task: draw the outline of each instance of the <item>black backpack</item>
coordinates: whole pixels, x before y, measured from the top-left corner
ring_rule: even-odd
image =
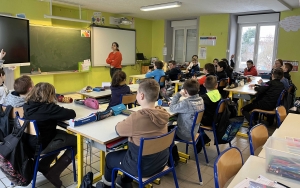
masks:
[[[22,136],[26,127],[29,125],[30,121],[26,120],[21,127],[16,119],[14,127],[12,133],[5,137],[0,146],[0,169],[5,175],[14,185],[19,186],[25,186],[29,185],[32,180],[33,176],[34,168],[34,162],[32,158],[30,158],[28,152],[29,150],[25,143],[22,142]]]
[[[10,134],[12,130],[13,125],[10,120],[9,117],[10,114],[12,109],[14,108],[10,105],[6,107],[5,111],[3,111],[2,106],[2,104],[0,104],[0,138],[2,137],[4,138]]]

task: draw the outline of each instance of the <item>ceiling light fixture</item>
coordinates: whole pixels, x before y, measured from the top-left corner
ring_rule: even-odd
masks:
[[[142,11],[149,11],[158,10],[172,8],[180,7],[182,3],[178,1],[174,1],[176,2],[171,2],[167,3],[157,4],[145,6],[143,6],[139,9]]]

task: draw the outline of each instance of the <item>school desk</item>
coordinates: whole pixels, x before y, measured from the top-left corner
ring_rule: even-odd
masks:
[[[78,174],[77,172],[78,178],[78,188],[82,182],[83,175],[83,163],[84,159],[83,154],[83,138],[91,139],[92,143],[92,146],[97,148],[101,150],[100,153],[100,172],[98,176],[94,177],[94,182],[99,181],[104,173],[105,163],[105,159],[106,145],[111,142],[120,138],[115,131],[115,125],[119,122],[127,118],[129,116],[122,115],[112,116],[107,118],[100,121],[90,123],[80,126],[76,127],[72,127],[68,126],[66,129],[76,134],[77,138],[77,160],[78,158],[77,164]],[[72,103],[59,103],[59,105],[66,108],[73,109],[76,113],[76,119],[88,116],[90,114],[98,111],[87,107],[83,105],[79,105]],[[106,110],[100,106],[99,111]]]
[[[179,86],[184,84],[184,82],[182,82],[179,80],[175,80],[170,82],[173,84],[175,84],[174,92],[177,93],[179,88]],[[203,75],[198,77],[196,78],[199,79],[205,75]]]
[[[266,164],[265,166],[266,161],[265,159],[255,156],[250,156],[236,175],[231,182],[227,188],[232,188],[248,177],[249,178],[256,180],[257,179],[259,175],[261,175],[269,179],[270,180],[277,181],[286,185],[293,188],[299,187],[300,182],[295,180],[290,179],[279,176],[266,172]]]
[[[282,122],[281,126],[277,129],[275,131],[272,135],[272,137],[283,138],[289,137],[296,138],[300,138],[300,119],[300,115],[298,114],[290,114],[292,113],[288,114],[284,121]],[[266,150],[262,149],[258,156],[264,158],[265,158],[265,151]]]
[[[102,91],[98,92],[94,91],[90,92],[82,93],[79,91],[75,93],[81,94],[83,98],[88,98],[86,97],[95,98],[100,98],[108,96],[112,95],[111,94],[111,90],[109,89],[104,90],[106,91]],[[127,85],[129,86],[131,91],[133,92],[137,92],[139,84],[131,84]]]
[[[139,80],[147,78],[145,76],[145,74],[142,74],[138,75],[131,75],[128,77],[132,79],[132,83],[135,84],[137,79],[138,80]]]

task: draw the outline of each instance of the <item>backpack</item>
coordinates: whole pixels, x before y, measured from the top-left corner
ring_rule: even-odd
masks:
[[[29,185],[32,180],[33,176],[34,168],[34,162],[32,158],[28,157],[29,156],[26,152],[30,150],[26,146],[22,141],[22,136],[26,127],[29,125],[30,121],[26,120],[22,126],[20,126],[18,121],[15,121],[15,125],[13,129],[12,133],[5,137],[0,146],[0,169],[5,175],[14,185],[19,186],[25,186]]]
[[[225,144],[229,142],[227,141],[222,139],[225,134],[227,129],[230,125],[230,121],[229,120],[231,113],[228,107],[228,103],[227,102],[223,102],[225,103],[225,107],[223,113],[219,114],[218,114],[216,126],[216,139],[218,140],[218,144]]]
[[[83,180],[79,188],[94,188],[93,183],[93,174],[92,172],[88,172],[83,178]]]
[[[2,104],[0,104],[0,135],[4,138],[10,134],[12,130],[11,122],[9,118],[9,116],[13,107],[9,105],[9,106],[6,107],[5,111],[3,111],[2,106]]]

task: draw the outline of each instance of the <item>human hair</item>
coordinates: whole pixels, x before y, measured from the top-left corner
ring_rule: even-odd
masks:
[[[198,61],[198,55],[194,55],[193,54],[192,58],[192,60],[195,56]]]
[[[227,59],[225,58],[223,58],[220,60],[225,62],[227,66],[226,67],[230,66],[229,65],[229,63]]]
[[[44,103],[56,103],[56,100],[55,89],[53,85],[49,83],[43,82],[39,82],[41,83],[36,84],[31,90],[28,94],[26,98],[27,103],[28,101]]]
[[[126,81],[126,73],[123,71],[120,70],[116,71],[113,75],[111,85],[112,87],[116,87],[120,85],[120,83],[124,81],[125,79]]]
[[[247,60],[247,63],[251,63],[253,65],[254,64],[252,60],[248,59],[250,60]]]
[[[164,65],[162,61],[157,61],[156,60],[155,65],[157,69],[162,69]]]
[[[279,61],[281,65],[282,67],[283,65],[283,60],[281,59],[276,59],[276,61]]]
[[[219,59],[216,58],[213,60],[214,61],[212,62],[217,61],[218,64],[219,60]]]
[[[208,73],[211,74],[215,74],[215,67],[212,63],[208,63],[204,65],[204,69],[207,70]]]
[[[192,61],[198,62],[198,59],[196,58],[192,58]]]
[[[167,63],[173,63],[171,64],[176,65],[177,64],[175,60],[171,60]]]
[[[144,79],[140,82],[139,86],[138,91],[144,93],[145,98],[147,102],[155,102],[157,101],[160,89],[160,87],[157,81],[153,79]]]
[[[185,81],[183,85],[183,89],[185,89],[190,96],[198,94],[199,90],[199,84],[197,80],[193,79],[189,79]]]
[[[112,45],[115,44],[117,48],[117,51],[119,51],[119,44],[117,42],[113,42]]]
[[[289,72],[293,69],[293,65],[290,63],[286,63],[284,64],[287,69],[287,72]]]
[[[274,78],[275,79],[279,79],[280,81],[283,77],[283,72],[282,68],[278,68],[274,69],[272,74]]]
[[[205,88],[208,90],[213,90],[215,89],[217,84],[218,84],[216,76],[209,75],[211,76],[206,77],[205,84]]]
[[[227,66],[227,63],[225,61],[222,61],[218,62],[218,65],[222,68],[224,69],[222,70],[225,70]]]
[[[1,68],[0,71],[0,76],[4,76],[5,74],[4,70]]]
[[[30,88],[33,87],[32,81],[30,77],[26,75],[24,75],[18,78],[14,81],[14,90],[19,94],[24,95],[28,93]]]

